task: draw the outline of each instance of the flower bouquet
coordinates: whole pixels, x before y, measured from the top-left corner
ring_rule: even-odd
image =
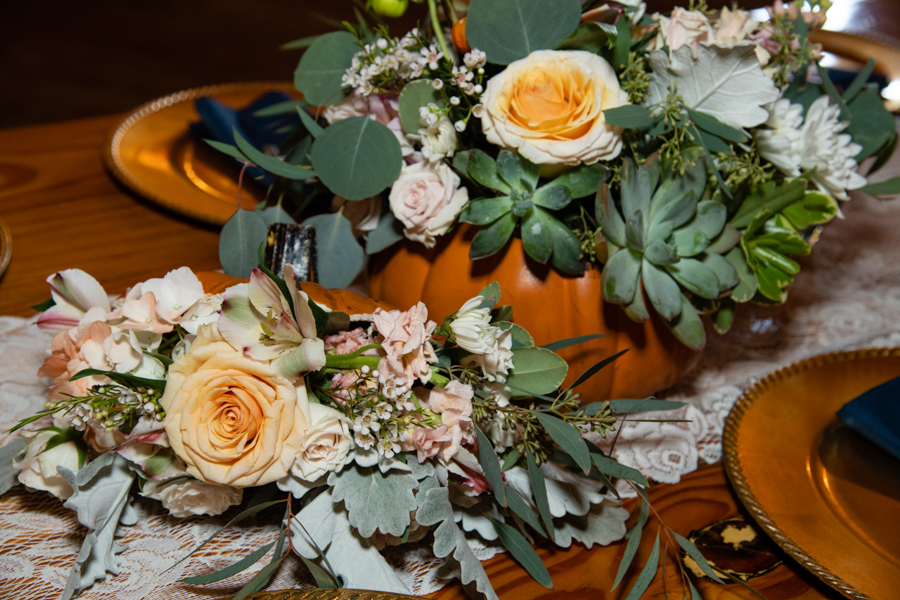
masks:
[[[0,450],[0,494],[17,482],[59,497],[89,531],[61,596],[68,599],[118,569],[117,529],[135,524],[134,495],[160,501],[172,516],[216,515],[249,499],[229,526],[270,507],[283,512],[280,533],[267,544],[218,572],[185,580],[193,584],[215,582],[247,569],[271,552],[269,561],[238,594],[238,599],[265,586],[281,562],[293,553],[306,565],[320,587],[349,587],[404,593],[410,592],[379,551],[386,546],[425,545],[440,560],[445,578],[457,577],[477,595],[497,598],[470,543],[500,544],[543,585],[552,586],[549,574],[530,544],[544,537],[558,546],[608,544],[625,536],[629,512],[620,506],[618,488],[634,490],[642,499],[619,574],[620,581],[637,548],[649,509],[642,473],[618,463],[600,448],[621,414],[681,406],[675,402],[606,401],[583,405],[572,387],[560,388],[568,366],[554,351],[592,338],[587,336],[537,348],[527,331],[503,319],[499,285],[492,284],[438,324],[421,302],[404,312],[343,291],[330,292],[313,283],[299,284],[290,265],[278,276],[261,263],[244,281],[216,273],[195,274],[186,266],[140,283],[112,302],[95,278],[75,268],[48,277],[52,298],[40,307],[39,327],[58,330],[39,375],[51,379],[46,408],[16,425],[20,437]],[[616,358],[608,356],[578,378],[578,386]],[[715,578],[690,541],[671,534]],[[631,592],[639,596],[650,575]]]
[[[709,10],[703,0],[694,0],[667,15],[647,14],[640,0],[581,2],[577,0],[474,0],[465,3],[428,1],[428,23],[398,37],[365,22],[291,46],[307,46],[294,76],[304,100],[273,106],[269,112],[298,110],[302,120],[277,157],[262,154],[237,135],[236,145],[214,144],[221,150],[279,176],[260,211],[238,211],[221,234],[225,271],[246,276],[254,250],[270,219],[300,220],[327,232],[320,246],[319,271],[327,286],[344,287],[370,262],[372,296],[403,306],[422,299],[434,310],[449,313],[493,278],[520,304],[536,296],[563,299],[562,325],[574,330],[609,329],[605,350],[633,347],[631,362],[660,360],[658,373],[681,372],[691,356],[665,339],[667,328],[687,348],[702,349],[707,335],[702,314],[720,334],[728,330],[740,303],[781,303],[823,225],[838,215],[850,189],[880,195],[900,192],[898,181],[870,184],[857,172],[860,161],[872,157],[869,176],[882,166],[897,144],[894,119],[882,105],[877,86],[867,83],[874,61],[841,91],[818,61],[822,51],[808,36],[824,24],[828,0],[775,2],[763,23],[739,9]],[[545,325],[537,309],[516,318],[544,344],[560,324]],[[673,382],[644,376],[636,366],[631,379],[649,381],[652,388],[607,386],[594,395],[616,390],[645,395]],[[614,322],[603,302],[619,305],[627,318],[642,325]],[[401,12],[406,2],[372,2],[375,10]],[[564,353],[575,366],[585,359]]]

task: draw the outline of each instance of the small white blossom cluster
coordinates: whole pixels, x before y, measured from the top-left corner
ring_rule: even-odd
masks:
[[[65,415],[69,425],[80,431],[85,431],[89,426],[100,427],[110,431],[128,422],[133,425],[141,416],[160,421],[166,416],[159,403],[161,395],[157,390],[136,390],[112,386],[99,386],[89,391],[89,396],[75,397],[46,403],[45,408]]]
[[[362,50],[352,58],[351,67],[347,70],[342,79],[343,86],[352,88],[362,95],[368,95],[383,89],[400,88],[404,82],[421,77],[427,68],[436,72],[444,55],[434,44],[425,44],[420,40],[418,30],[414,29],[401,38],[379,38],[373,43],[365,44]]]
[[[485,378],[492,383],[505,383],[507,374],[512,366],[512,330],[504,330],[490,324],[490,308],[479,308],[484,298],[479,295],[469,300],[457,311],[456,316],[450,324],[450,328],[458,345],[473,355],[463,360],[463,364],[473,364],[481,367]]]

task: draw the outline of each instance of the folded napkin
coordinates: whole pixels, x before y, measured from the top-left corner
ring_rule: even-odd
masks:
[[[295,111],[285,114],[270,116],[257,116],[255,112],[273,105],[294,99],[286,92],[271,92],[263,95],[244,108],[236,110],[211,97],[200,97],[195,102],[195,107],[200,116],[201,120],[190,125],[191,133],[202,139],[210,139],[229,144],[235,145],[234,129],[258,150],[272,154],[276,154],[281,145],[293,129],[288,126],[300,120]],[[254,167],[247,170],[247,176],[267,184],[272,178],[266,171]]]
[[[849,427],[896,457],[900,460],[900,376],[866,392],[842,407],[837,414],[839,419]]]

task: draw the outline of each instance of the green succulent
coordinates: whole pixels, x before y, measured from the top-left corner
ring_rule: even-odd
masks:
[[[644,167],[636,167],[632,160],[624,159],[621,171],[620,202],[616,205],[606,184],[597,192],[596,217],[607,245],[609,257],[602,272],[602,289],[606,301],[624,306],[627,314],[636,321],[644,321],[650,318],[642,288],[654,309],[664,318],[678,339],[692,348],[699,349],[705,345],[705,332],[697,310],[687,295],[713,301],[740,283],[736,269],[722,254],[732,249],[740,239],[739,231],[726,225],[727,209],[721,202],[701,199],[706,186],[706,168],[697,151],[691,147],[683,158],[692,163],[681,177],[669,169],[662,169],[658,160],[649,161]]]
[[[501,250],[519,225],[525,252],[536,261],[546,264],[549,259],[553,266],[564,272],[578,274],[583,271],[580,239],[556,216],[574,200],[594,193],[609,171],[600,164],[578,166],[538,188],[541,167],[508,150],[501,150],[496,161],[483,151],[474,150],[457,154],[454,160],[454,167],[481,185],[503,195],[496,197],[476,199],[467,204],[459,217],[462,222],[484,226],[473,238],[470,248],[470,258],[475,259],[487,257]]]

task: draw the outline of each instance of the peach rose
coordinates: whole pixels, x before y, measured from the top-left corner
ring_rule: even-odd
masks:
[[[393,185],[389,197],[391,212],[404,224],[404,235],[409,239],[424,244],[428,249],[436,245],[436,238],[446,233],[468,201],[468,190],[460,185],[461,179],[450,167],[443,163],[419,162],[402,168],[400,175]]]
[[[515,151],[534,163],[576,165],[581,163],[590,164],[617,157],[622,149],[621,129],[607,124],[602,111],[627,104],[627,95],[621,91],[615,72],[607,61],[591,52],[542,50],[533,52],[525,58],[512,63],[503,71],[489,80],[482,101],[485,109],[481,118],[483,131],[490,143]]]
[[[185,463],[188,474],[208,483],[225,484],[240,488],[265,484],[285,477],[301,447],[311,419],[305,387],[302,378],[296,387],[266,362],[252,359],[237,351],[222,338],[216,324],[201,327],[189,352],[170,365],[164,396],[159,401],[166,413],[164,424],[171,448]]]

